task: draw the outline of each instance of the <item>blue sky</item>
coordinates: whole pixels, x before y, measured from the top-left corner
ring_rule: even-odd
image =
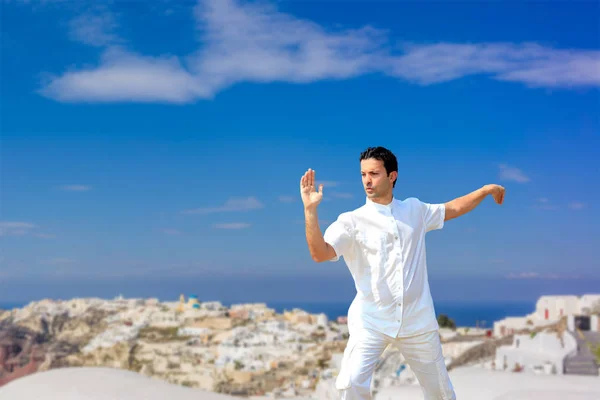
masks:
[[[417,197],[426,202],[445,202],[491,182],[508,188],[502,208],[487,199],[477,210],[428,235],[428,258],[431,281],[455,280],[455,287],[481,285],[492,290],[502,287],[502,299],[556,291],[587,292],[600,282],[597,227],[600,172],[596,156],[600,149],[600,32],[597,2],[386,2],[296,1],[246,2],[227,0],[128,2],[14,1],[2,2],[2,184],[0,301],[71,294],[67,288],[83,284],[97,295],[110,296],[126,282],[131,291],[146,296],[144,280],[172,282],[170,294],[178,294],[178,285],[214,281],[213,290],[224,282],[279,281],[246,289],[249,298],[287,299],[286,286],[301,282],[309,291],[332,286],[328,299],[353,290],[344,262],[317,264],[311,261],[305,242],[298,181],[308,167],[325,183],[325,200],[319,208],[323,231],[338,214],[364,204],[358,157],[367,146],[385,145],[397,154],[400,167],[396,198]],[[445,291],[449,299],[468,297],[463,290]]]

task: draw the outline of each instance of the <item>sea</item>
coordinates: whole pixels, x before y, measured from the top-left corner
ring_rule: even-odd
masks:
[[[439,302],[435,304],[436,314],[439,315],[444,314],[454,321],[457,326],[462,326],[492,328],[494,321],[498,321],[510,316],[524,316],[535,311],[535,302],[472,302],[468,303],[464,302]],[[296,308],[301,309],[310,313],[324,313],[331,320],[337,319],[337,317],[347,315],[348,308],[351,303],[327,302],[266,302],[268,307],[275,309],[278,313],[282,313],[286,310],[290,311]],[[28,303],[4,303],[0,302],[0,309],[10,309],[23,307]],[[232,304],[223,302],[224,305],[229,306]]]
[[[494,321],[498,321],[510,316],[524,316],[535,311],[535,302],[528,302],[482,303],[446,302],[444,303],[436,303],[435,307],[437,316],[444,314],[454,321],[457,326],[462,326],[492,328]],[[284,310],[290,310],[294,308],[299,308],[311,313],[325,313],[329,319],[335,319],[339,316],[346,316],[350,303],[302,303],[274,302],[267,305],[280,313]]]

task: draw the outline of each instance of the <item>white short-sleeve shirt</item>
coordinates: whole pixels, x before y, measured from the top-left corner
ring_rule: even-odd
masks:
[[[412,197],[402,201],[395,199],[388,205],[382,205],[374,202],[367,198],[365,205],[355,210],[341,214],[326,230],[324,238],[334,249],[337,255],[332,261],[336,261],[343,257],[354,280],[357,294],[348,311],[348,322],[350,334],[357,329],[364,328],[372,329],[393,337],[410,336],[439,329],[429,286],[426,259],[425,234],[430,231],[443,228],[445,217],[445,204],[429,204]]]

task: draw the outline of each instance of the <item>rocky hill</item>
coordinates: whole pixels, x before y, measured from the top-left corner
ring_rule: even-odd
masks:
[[[210,391],[244,396],[283,393],[301,394],[313,392],[320,378],[334,373],[329,366],[332,352],[342,352],[346,342],[343,325],[328,321],[324,315],[312,315],[298,309],[280,314],[262,304],[227,308],[216,302],[195,305],[183,303],[161,303],[153,299],[116,300],[110,301],[98,299],[76,299],[65,302],[47,300],[31,304],[23,308],[0,313],[0,386],[32,372],[65,367],[108,367],[134,371],[146,376],[185,386],[200,388]]]

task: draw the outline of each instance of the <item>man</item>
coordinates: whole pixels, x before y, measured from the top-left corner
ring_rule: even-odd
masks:
[[[340,371],[336,380],[336,388],[340,390],[342,400],[371,400],[371,382],[376,363],[387,346],[391,344],[398,347],[420,383],[426,400],[455,400],[456,396],[444,362],[434,307],[429,287],[426,262],[425,239],[426,231],[443,228],[444,222],[470,212],[489,194],[502,205],[505,189],[498,185],[486,185],[472,193],[443,204],[429,204],[414,198],[399,200],[394,198],[393,191],[398,175],[397,160],[393,153],[383,147],[369,148],[360,155],[362,181],[366,195],[366,204],[358,209],[343,213],[322,234],[318,224],[317,207],[323,196],[323,185],[315,186],[315,171],[310,169],[302,176],[300,184],[305,213],[306,237],[311,256],[315,262],[336,261],[343,256],[354,280],[357,294],[348,311],[349,340],[345,350]]]

